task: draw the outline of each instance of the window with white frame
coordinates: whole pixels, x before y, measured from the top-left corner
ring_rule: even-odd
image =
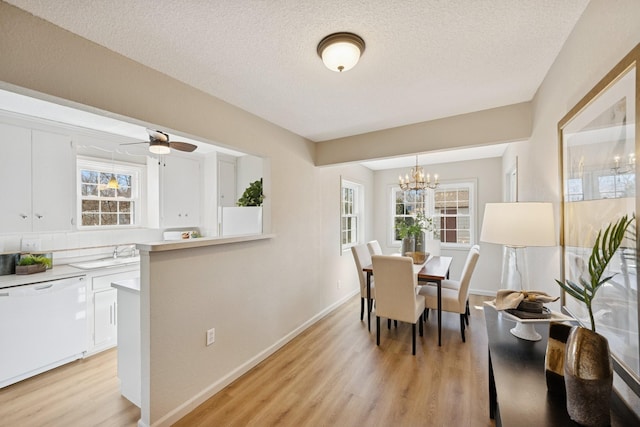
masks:
[[[435,226],[434,238],[439,238],[444,246],[454,247],[458,246],[467,247],[475,244],[475,225],[476,220],[475,195],[475,181],[467,181],[454,183],[441,183],[437,189],[424,192],[420,194],[413,191],[403,191],[397,187],[392,188],[392,219],[391,224],[392,228],[393,243],[400,244],[396,225],[400,222],[412,223],[421,206],[424,206],[425,217],[432,218]],[[424,203],[419,199],[424,196]]]
[[[362,185],[346,180],[342,180],[341,187],[341,247],[343,251],[348,249],[353,246],[359,244],[362,240],[362,214],[363,192]]]
[[[97,160],[79,158],[77,164],[77,179],[78,187],[77,196],[78,228],[129,227],[139,225],[140,183],[143,168],[137,165],[108,162]]]

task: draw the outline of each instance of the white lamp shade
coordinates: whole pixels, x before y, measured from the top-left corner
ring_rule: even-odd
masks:
[[[555,228],[552,203],[526,202],[517,202],[515,203],[486,203],[480,240],[484,242],[504,245],[513,247],[556,246]]]
[[[324,48],[322,55],[322,59],[324,63],[330,70],[338,72],[346,71],[354,67],[358,63],[360,56],[360,51],[359,47],[349,42],[336,42]]]

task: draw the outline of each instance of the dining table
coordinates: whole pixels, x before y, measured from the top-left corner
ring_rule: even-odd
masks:
[[[441,316],[442,312],[441,301],[441,290],[442,280],[449,279],[449,271],[452,260],[452,257],[442,256],[434,256],[430,255],[424,264],[414,264],[414,272],[417,276],[418,282],[425,282],[434,283],[437,287],[437,307],[438,329],[438,346],[441,346]],[[367,307],[367,320],[368,330],[371,331],[371,322],[370,318],[371,306],[371,278],[374,273],[372,264],[363,267],[363,271],[366,273]]]

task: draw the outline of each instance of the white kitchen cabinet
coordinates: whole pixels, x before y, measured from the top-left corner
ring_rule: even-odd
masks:
[[[117,345],[117,327],[118,323],[117,306],[117,290],[111,287],[111,283],[116,281],[135,278],[139,277],[139,268],[136,264],[134,267],[126,267],[127,270],[111,268],[91,271],[88,274],[91,279],[89,316],[89,345],[88,354],[93,354],[107,349]]]
[[[0,159],[0,182],[4,183],[0,188],[0,199],[7,201],[0,212],[0,232],[38,232],[70,230],[72,225],[74,188],[74,160],[71,140],[69,136],[0,123],[0,145],[3,155]]]
[[[113,289],[99,291],[94,293],[94,326],[93,335],[94,347],[99,348],[111,347],[117,344],[117,291]]]
[[[162,226],[166,228],[177,227],[196,227],[200,225],[201,191],[200,164],[199,160],[175,156],[166,156],[161,172],[162,218]]]

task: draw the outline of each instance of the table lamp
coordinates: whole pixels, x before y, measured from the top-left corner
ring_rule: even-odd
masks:
[[[503,288],[521,291],[531,290],[528,281],[528,273],[525,249],[529,246],[556,246],[555,230],[552,203],[522,202],[512,203],[486,203],[480,240],[484,242],[504,245],[501,282]],[[517,321],[515,327],[510,330],[513,335],[519,338],[531,341],[541,340],[541,336],[535,331],[533,324]]]
[[[486,203],[480,240],[484,242],[504,245],[501,282],[502,288],[517,290],[530,290],[528,282],[528,275],[525,248],[535,246],[556,246],[556,240],[552,203],[526,202],[514,202],[512,203]]]

